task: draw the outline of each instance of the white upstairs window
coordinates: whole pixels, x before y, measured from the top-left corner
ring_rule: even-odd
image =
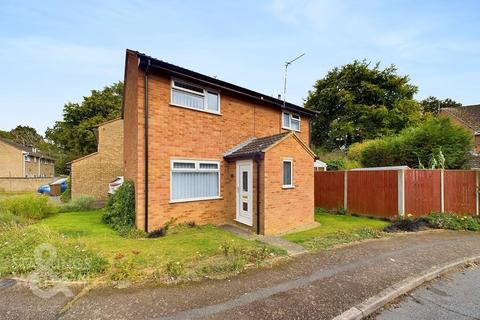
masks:
[[[283,112],[282,117],[282,127],[285,129],[296,131],[300,132],[300,122],[301,120],[299,115],[288,112]]]
[[[172,82],[171,103],[172,105],[182,107],[199,110],[207,112],[219,114],[220,112],[220,96],[218,92],[197,85],[174,79]]]

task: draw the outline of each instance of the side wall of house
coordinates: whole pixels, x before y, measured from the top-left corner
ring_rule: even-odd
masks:
[[[137,56],[131,52],[127,52],[124,81],[125,88],[123,106],[124,130],[124,173],[125,179],[133,181],[135,185],[136,221],[137,227],[143,229],[144,223],[144,155],[144,142],[143,129],[144,121],[143,102],[144,92],[143,79],[144,75],[138,68]]]
[[[24,177],[23,168],[23,158],[22,151],[9,145],[9,144],[0,141],[0,177]]]
[[[264,162],[264,206],[262,211],[264,212],[264,234],[276,234],[303,227],[310,225],[314,223],[314,179],[313,156],[292,136],[266,152]],[[293,160],[293,180],[294,188],[283,188],[283,160]]]
[[[108,184],[118,176],[122,176],[124,171],[123,166],[123,120],[118,120],[99,126],[99,137],[98,152],[88,156],[72,162],[71,181],[72,188],[71,193],[72,199],[79,197],[81,195],[92,195],[98,200],[106,200],[108,189]]]
[[[171,87],[171,77],[150,73],[148,85],[149,109],[149,202],[149,230],[154,230],[172,218],[178,218],[178,221],[194,220],[198,223],[223,223],[231,220],[233,214],[232,209],[235,204],[235,183],[234,168],[222,159],[225,152],[249,138],[266,136],[281,133],[281,110],[264,103],[220,92],[221,115],[207,113],[170,105]],[[126,177],[134,180],[136,185],[137,227],[143,228],[144,220],[144,177],[145,173],[144,144],[144,84],[142,71],[134,72],[129,68],[137,68],[136,61],[130,61],[127,53],[126,91],[131,83],[138,88],[136,95],[127,96],[125,102],[125,150],[129,148],[138,151],[130,157],[126,151]],[[211,160],[220,161],[220,191],[221,199],[175,203],[170,202],[170,163],[171,159],[190,159]],[[309,139],[309,122],[307,118],[302,118],[302,132],[298,134],[308,143]],[[313,168],[311,158],[307,164]]]

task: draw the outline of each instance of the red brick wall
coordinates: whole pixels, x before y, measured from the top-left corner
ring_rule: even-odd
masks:
[[[281,133],[281,110],[264,103],[245,99],[220,91],[221,115],[212,114],[183,108],[170,105],[171,85],[170,77],[149,73],[149,80],[149,208],[149,231],[159,227],[174,216],[181,221],[194,220],[198,223],[219,223],[230,222],[235,213],[235,163],[230,164],[223,160],[223,154],[233,147],[253,136],[259,137]],[[135,72],[129,69],[136,69],[137,65],[133,55],[127,57],[125,111],[125,176],[135,181],[136,188],[137,226],[143,229],[144,209],[144,85],[142,71]],[[220,192],[222,199],[179,203],[170,203],[170,161],[173,158],[213,160],[220,161],[221,188]],[[302,117],[302,131],[299,135],[308,143],[309,131],[309,118]],[[308,165],[312,175],[311,192],[313,211],[313,161],[310,157]]]
[[[261,211],[263,214],[263,229],[265,234],[275,234],[310,225],[314,223],[314,171],[313,164],[314,158],[292,135],[265,153],[264,166],[263,186],[264,190],[264,203]],[[283,159],[293,159],[293,178],[294,188],[285,189],[282,187],[283,181]]]

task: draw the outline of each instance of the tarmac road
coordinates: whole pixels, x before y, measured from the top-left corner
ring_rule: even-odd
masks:
[[[396,305],[385,310],[375,318],[381,320],[433,319],[437,320],[446,319],[465,320],[480,319],[480,267],[476,267],[444,277],[436,281],[425,287],[420,288],[412,292],[402,301]]]

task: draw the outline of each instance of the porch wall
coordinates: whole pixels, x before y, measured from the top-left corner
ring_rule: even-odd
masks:
[[[262,206],[264,234],[276,234],[306,227],[314,224],[314,179],[313,156],[300,144],[292,136],[287,139],[266,152],[264,161],[263,188],[264,202]],[[283,159],[293,159],[293,178],[294,188],[286,189],[282,188],[283,178]]]

